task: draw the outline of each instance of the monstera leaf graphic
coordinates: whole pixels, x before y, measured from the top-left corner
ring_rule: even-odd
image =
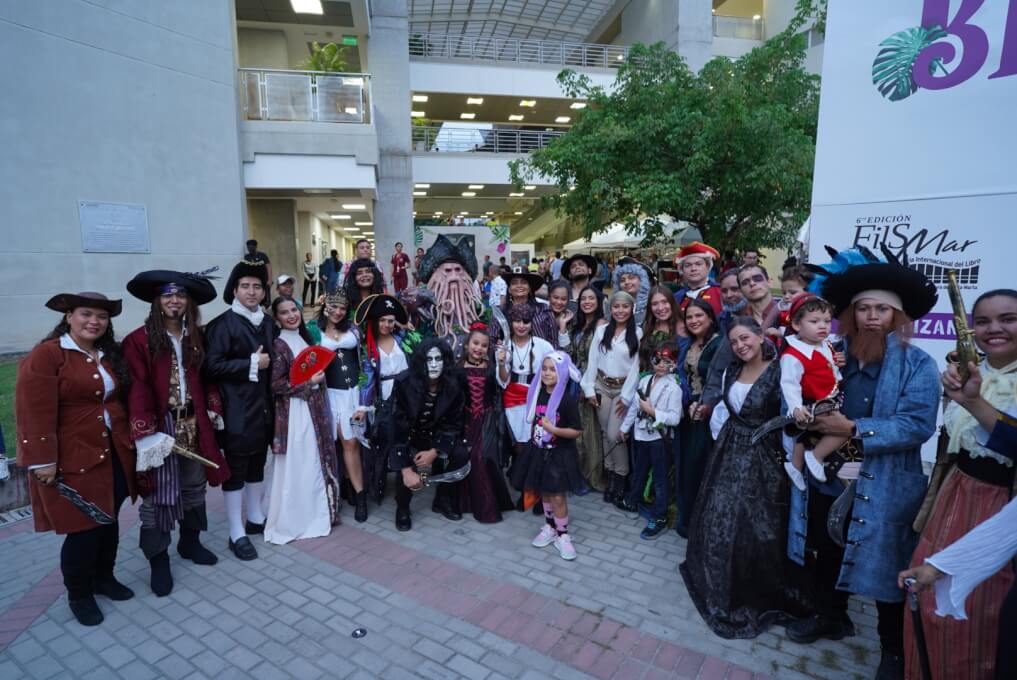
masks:
[[[919,89],[912,76],[913,67],[918,56],[924,49],[938,40],[944,38],[947,34],[939,25],[930,28],[922,27],[911,28],[894,34],[879,44],[881,48],[873,62],[872,71],[873,82],[883,97],[895,102],[908,97]],[[938,68],[944,70],[940,59],[935,59],[930,66],[930,73]]]

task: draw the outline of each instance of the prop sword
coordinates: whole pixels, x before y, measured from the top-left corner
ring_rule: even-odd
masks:
[[[500,307],[496,305],[491,306],[492,317],[497,323],[502,333],[502,342],[510,342],[512,338],[508,321],[504,313]]]
[[[76,507],[80,511],[88,516],[96,523],[102,525],[108,525],[113,524],[115,519],[95,504],[83,498],[77,490],[63,482],[61,477],[57,477],[54,481],[54,485],[58,493]]]
[[[754,430],[750,440],[750,444],[755,445],[764,437],[771,432],[781,430],[788,426],[797,424],[796,420],[792,415],[780,416],[770,419]],[[815,405],[812,414],[813,417],[837,410],[836,404],[826,400]]]
[[[917,582],[915,578],[908,578],[903,581],[908,592],[908,601],[911,614],[920,664],[921,676],[922,680],[931,680],[932,676],[924,628],[921,616],[919,601],[919,595],[914,588]]]
[[[205,466],[215,469],[219,469],[220,466],[214,462],[203,457],[198,454],[174,444],[172,448],[173,452],[174,452],[181,456],[198,462]]]
[[[467,461],[464,465],[454,470],[435,475],[431,475],[426,472],[419,472],[422,484],[421,488],[441,483],[452,483],[460,481],[466,477],[471,472],[471,462]]]

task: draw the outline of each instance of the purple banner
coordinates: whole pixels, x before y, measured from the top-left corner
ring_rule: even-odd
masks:
[[[914,332],[913,337],[917,339],[952,340],[956,340],[956,336],[954,324],[954,318],[952,313],[930,313],[915,322],[914,323]]]

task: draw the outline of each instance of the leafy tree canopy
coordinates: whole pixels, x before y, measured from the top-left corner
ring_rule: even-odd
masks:
[[[753,247],[787,247],[810,212],[820,79],[803,71],[805,34],[799,32],[815,9],[810,1],[800,0],[798,13],[786,30],[735,61],[716,56],[696,75],[680,56],[660,45],[634,45],[626,62],[619,68],[613,91],[591,85],[588,77],[566,69],[557,78],[567,96],[589,102],[567,135],[509,165],[513,182],[520,186],[540,174],[557,183],[559,194],[544,199],[547,205],[581,222],[588,237],[615,222],[625,223],[630,233],[643,233],[648,246],[660,238],[663,225],[641,218],[665,214],[698,226],[707,242],[723,250]]]

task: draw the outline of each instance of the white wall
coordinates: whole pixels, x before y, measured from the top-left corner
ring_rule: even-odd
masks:
[[[44,309],[43,303],[56,292],[94,290],[125,299],[125,314],[115,322],[121,336],[141,322],[145,305],[126,294],[125,283],[138,271],[154,268],[195,270],[219,264],[227,273],[243,252],[244,226],[237,129],[237,90],[235,82],[233,3],[224,1],[118,2],[113,10],[85,0],[47,0],[0,3],[0,88],[0,230],[0,304],[17,312],[17,321],[0,327],[0,351],[26,350],[58,321],[58,314]],[[147,206],[152,254],[83,254],[78,218],[78,200],[138,203]],[[223,307],[218,301],[205,307],[208,319]]]
[[[289,55],[286,34],[280,30],[265,30],[240,27],[237,32],[238,58],[240,67],[255,68],[290,69],[294,66]]]
[[[637,42],[648,44],[663,40],[669,48],[674,49],[677,43],[677,25],[678,21],[677,10],[677,0],[644,0],[637,2],[630,2],[621,13],[621,29],[613,44],[628,45]]]

